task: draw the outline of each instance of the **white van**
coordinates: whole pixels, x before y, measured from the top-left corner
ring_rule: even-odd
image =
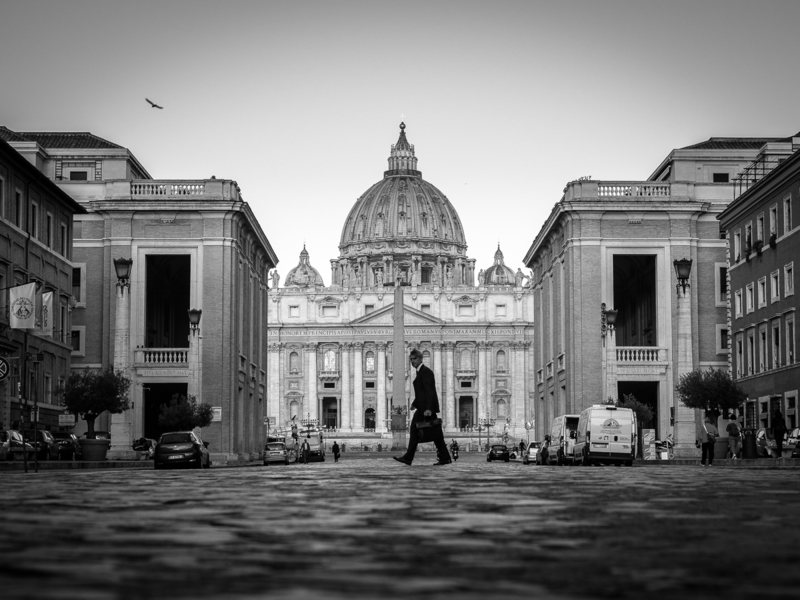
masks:
[[[557,417],[553,420],[550,433],[549,462],[563,465],[567,463],[574,464],[574,447],[576,439],[576,432],[579,420],[579,415],[562,415]]]
[[[576,464],[588,465],[595,464],[624,464],[630,467],[636,456],[637,432],[637,422],[635,414],[631,409],[608,405],[593,405],[580,413],[574,450]]]

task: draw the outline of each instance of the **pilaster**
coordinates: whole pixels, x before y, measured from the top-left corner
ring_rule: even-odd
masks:
[[[354,351],[353,364],[353,400],[352,423],[352,432],[364,432],[363,387],[363,342],[354,342],[352,346]]]
[[[381,433],[387,431],[386,422],[387,416],[386,403],[387,405],[386,392],[386,344],[382,342],[377,342],[377,353],[377,395],[376,402],[377,406],[376,417],[376,432]],[[399,373],[395,373],[394,376],[403,376]]]
[[[350,389],[350,360],[352,348],[352,343],[346,342],[341,345],[342,366],[341,373],[341,392],[342,394],[340,404],[341,409],[339,427],[344,430],[351,431],[353,426],[352,419],[352,401]]]
[[[318,410],[317,359],[317,342],[307,342],[304,347],[306,357],[307,371],[307,395],[305,400],[304,413],[301,418],[319,419]]]

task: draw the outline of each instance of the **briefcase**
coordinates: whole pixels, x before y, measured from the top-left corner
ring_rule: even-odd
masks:
[[[439,417],[434,419],[426,420],[416,422],[419,440],[420,443],[426,443],[435,441],[437,439],[443,439],[442,421]]]

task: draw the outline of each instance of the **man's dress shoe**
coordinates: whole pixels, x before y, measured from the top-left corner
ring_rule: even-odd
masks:
[[[397,456],[393,457],[394,460],[407,465],[410,466],[411,466],[411,462],[406,459],[403,457],[395,457]]]
[[[452,461],[443,462],[439,461],[440,462],[433,463],[433,466],[438,466],[447,465],[452,463]]]

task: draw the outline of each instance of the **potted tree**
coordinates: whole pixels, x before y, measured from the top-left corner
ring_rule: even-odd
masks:
[[[107,411],[113,414],[118,414],[130,408],[128,393],[131,381],[124,374],[110,367],[104,370],[83,370],[73,372],[59,389],[63,404],[69,412],[80,416],[87,424],[86,438],[79,440],[84,460],[105,460],[110,443],[109,439],[96,439],[94,427],[96,418],[102,413]]]
[[[187,398],[183,395],[173,394],[169,404],[161,406],[158,422],[162,432],[185,431],[206,427],[212,422],[213,412],[211,405],[204,403],[198,403],[194,397]]]

